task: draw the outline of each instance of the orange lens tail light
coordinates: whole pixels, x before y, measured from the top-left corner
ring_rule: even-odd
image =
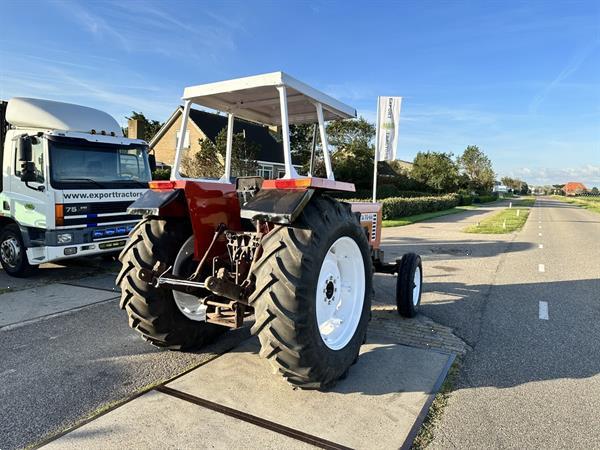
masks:
[[[63,204],[56,204],[55,207],[55,221],[57,226],[61,226],[64,225],[64,208]]]

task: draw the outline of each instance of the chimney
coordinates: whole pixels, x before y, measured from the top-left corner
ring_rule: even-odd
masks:
[[[128,138],[133,139],[144,139],[145,129],[144,123],[142,121],[134,119],[128,119]]]

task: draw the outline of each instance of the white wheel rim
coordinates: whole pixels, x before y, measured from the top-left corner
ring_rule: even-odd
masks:
[[[199,298],[193,295],[178,291],[173,290],[172,292],[176,304],[181,313],[189,319],[196,321],[206,321],[206,315],[207,307],[203,304]],[[185,242],[177,256],[174,265],[173,275],[182,276],[179,270],[181,263],[188,258],[192,257],[194,249],[194,239],[190,238]]]
[[[362,254],[359,247],[352,238],[346,236],[338,239],[333,243],[327,252],[321,266],[316,292],[316,318],[321,338],[327,347],[333,350],[338,350],[344,348],[354,336],[362,314],[365,292],[365,269]]]
[[[419,301],[421,288],[421,271],[420,267],[417,266],[415,270],[414,278],[413,283],[414,287],[413,288],[413,296],[412,301],[414,306],[417,306]]]

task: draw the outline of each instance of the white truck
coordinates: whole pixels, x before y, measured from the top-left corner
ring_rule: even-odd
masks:
[[[0,262],[6,273],[18,277],[26,276],[41,263],[69,258],[114,253],[124,246],[129,233],[139,218],[126,213],[128,206],[146,191],[151,177],[151,162],[146,141],[125,138],[116,119],[101,111],[83,106],[45,100],[26,98],[13,98],[6,102],[0,102],[0,154],[3,175],[0,179]]]

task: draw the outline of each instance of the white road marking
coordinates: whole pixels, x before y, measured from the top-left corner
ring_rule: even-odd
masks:
[[[538,264],[538,271],[541,272],[545,272],[545,265],[543,264]]]
[[[548,307],[548,303],[544,301],[539,301],[539,319],[542,320],[549,320]]]
[[[539,244],[539,248],[542,249],[543,249],[543,244]]]

